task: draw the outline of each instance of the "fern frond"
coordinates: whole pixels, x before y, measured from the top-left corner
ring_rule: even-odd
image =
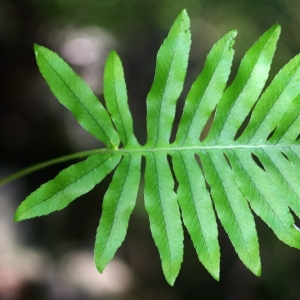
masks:
[[[186,99],[174,142],[169,142],[175,115],[176,103],[182,90],[187,68],[190,43],[189,19],[186,12],[182,10],[158,52],[154,82],[147,97],[147,143],[141,147],[133,133],[133,120],[128,106],[126,87],[122,65],[117,53],[112,51],[107,60],[104,75],[104,93],[107,111],[88,87],[57,54],[41,46],[35,45],[36,59],[42,74],[57,99],[72,112],[78,121],[87,131],[106,144],[108,148],[93,150],[84,153],[88,158],[64,170],[55,178],[42,186],[26,198],[18,208],[15,217],[17,221],[47,214],[65,207],[76,198],[89,191],[109,173],[116,169],[103,202],[103,211],[97,232],[95,248],[95,262],[101,273],[125,238],[130,216],[134,208],[139,184],[142,156],[146,160],[144,196],[152,234],[160,255],[163,271],[168,282],[173,285],[183,260],[183,223],[190,235],[200,261],[214,278],[218,280],[220,271],[220,249],[218,239],[217,216],[228,235],[235,250],[242,261],[255,274],[260,276],[261,268],[258,238],[253,213],[260,217],[273,231],[279,239],[288,245],[300,249],[300,233],[294,226],[295,222],[290,209],[300,218],[300,188],[299,184],[300,156],[299,131],[300,121],[300,55],[287,63],[263,92],[273,58],[280,32],[280,25],[274,25],[249,49],[242,60],[234,81],[226,88],[234,53],[233,48],[236,31],[229,32],[216,43],[208,55],[202,72],[192,85]],[[30,169],[19,173],[15,177],[29,173]],[[213,116],[212,125],[208,128],[208,123]],[[174,189],[176,179],[179,189]],[[84,154],[79,152],[77,157],[81,158]]]

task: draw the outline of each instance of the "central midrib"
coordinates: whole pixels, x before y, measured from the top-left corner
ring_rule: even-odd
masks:
[[[249,150],[254,149],[276,149],[283,150],[287,148],[295,148],[299,147],[300,150],[300,144],[266,144],[244,145],[239,144],[229,145],[205,145],[183,146],[177,146],[171,144],[168,148],[168,146],[155,147],[155,148],[142,147],[133,149],[120,149],[112,150],[112,152],[117,152],[121,154],[125,152],[126,153],[132,153],[141,152],[139,153],[148,152],[161,152],[184,151],[191,151],[212,150],[241,149],[245,149]],[[107,149],[108,151],[111,149]]]

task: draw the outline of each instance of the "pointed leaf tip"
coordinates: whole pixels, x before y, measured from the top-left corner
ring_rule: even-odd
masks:
[[[184,9],[178,14],[180,15],[184,15],[184,16],[188,17],[188,13],[187,13],[186,9]]]
[[[34,47],[34,53],[36,57],[38,55],[38,51],[41,46],[35,43],[34,42],[33,49]]]

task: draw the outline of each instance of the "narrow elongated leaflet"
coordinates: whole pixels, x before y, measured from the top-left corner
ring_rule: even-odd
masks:
[[[275,129],[285,112],[289,109],[292,102],[300,93],[300,88],[299,84],[300,78],[300,55],[298,55],[284,66],[276,76],[261,97],[261,98],[254,109],[249,123],[239,141],[242,143],[256,143],[260,142],[264,143],[268,137],[271,131]]]
[[[114,128],[111,120],[106,110],[88,86],[72,69],[65,61],[52,51],[44,47],[35,44],[34,48],[37,62],[40,71],[52,92],[61,104],[70,110],[82,127],[86,129],[91,134],[104,143],[108,148],[116,148],[119,144],[119,138]]]
[[[283,117],[279,120],[275,130],[271,137],[269,138],[269,142],[273,144],[283,144],[283,145],[287,144],[291,141],[295,141],[298,138],[300,125],[300,93],[292,102],[288,108],[282,116]]]
[[[215,206],[217,214],[235,249],[240,258],[247,267],[256,275],[260,275],[261,271],[261,266],[259,254],[259,248],[257,234],[254,221],[247,202],[245,198],[238,188],[230,168],[221,151],[212,150],[212,151],[199,152],[208,184],[211,186],[211,193]]]
[[[113,257],[116,251],[122,243],[125,237],[127,230],[129,219],[135,205],[140,179],[140,171],[141,157],[139,156],[125,155],[115,172],[111,183],[104,197],[102,214],[97,232],[95,247],[95,261],[97,268],[102,273],[105,267]]]
[[[232,143],[233,140],[239,128],[257,100],[267,80],[270,67],[276,47],[276,43],[279,37],[280,32],[280,28],[278,25],[274,25],[252,46],[246,54],[241,63],[236,77],[230,87],[224,92],[223,96],[218,105],[215,118],[213,124],[206,141],[207,143],[222,144]]]
[[[78,197],[90,191],[97,184],[109,173],[115,168],[121,157],[120,155],[112,155],[108,153],[106,154],[96,154],[91,156],[86,160],[73,165],[63,170],[53,179],[44,184],[24,200],[18,208],[15,214],[15,220],[20,221],[26,219],[49,214],[52,212],[63,209]]]
[[[218,233],[216,220],[210,196],[205,185],[205,181],[199,166],[195,160],[194,153],[190,151],[182,152],[179,151],[172,154],[172,160],[175,174],[179,184],[177,192],[179,204],[182,212],[183,221],[190,235],[198,255],[199,259],[212,276],[217,280],[219,279],[220,265],[220,252],[218,240]]]
[[[300,166],[300,151],[299,146],[294,147],[290,147],[280,154],[285,154],[288,161],[281,164],[279,171],[279,175],[276,171],[271,173],[272,178],[272,182],[276,181],[276,183],[282,179],[281,177],[287,176],[289,184],[286,186],[286,180],[284,180],[278,185],[279,189],[282,185],[285,185],[285,190],[291,187],[292,192],[285,195],[285,199],[290,208],[294,211],[298,218],[300,218],[300,188],[298,182],[298,177]],[[280,173],[284,164],[285,168],[284,170],[285,174],[289,173],[288,175],[284,175]],[[272,164],[277,166],[277,161],[275,160]],[[267,168],[272,170],[272,165]],[[277,176],[277,181],[276,179]]]
[[[174,191],[174,183],[168,162],[167,157],[165,153],[150,153],[146,155],[145,184],[145,206],[149,216],[151,232],[159,252],[162,263],[162,268],[167,281],[171,285],[173,285],[180,269],[183,256],[183,233],[179,209],[177,201],[177,197]]]
[[[253,210],[274,232],[280,240],[293,247],[299,248],[300,244],[300,232],[295,229],[293,225],[294,224],[294,220],[290,212],[288,205],[274,187],[271,181],[263,170],[257,166],[251,156],[251,152],[246,152],[239,149],[233,150],[226,151],[226,154],[229,159],[230,163],[235,174],[235,178],[240,189],[249,202]]]
[[[170,135],[175,114],[176,102],[182,90],[188,62],[188,58],[191,41],[190,33],[189,29],[190,23],[189,19],[185,10],[179,14],[179,15],[173,25],[168,36],[165,40],[160,49],[157,56],[155,78],[146,100],[147,104],[147,135],[148,133],[147,147],[154,147],[169,144]]]
[[[297,215],[300,218],[300,191],[298,179],[296,172],[295,166],[291,165],[291,162],[284,157],[281,152],[276,149],[265,151],[262,149],[256,149],[253,151],[257,156],[261,162],[264,166],[274,186],[274,188],[278,193],[286,202]]]
[[[199,143],[200,134],[216,106],[222,95],[229,75],[234,52],[232,48],[236,34],[236,31],[230,31],[214,45],[207,57],[203,70],[193,84],[187,96],[181,120],[180,121],[175,142],[176,145],[193,145]]]
[[[121,141],[127,148],[131,146],[135,146],[139,145],[133,132],[133,122],[131,114],[129,110],[127,96],[126,86],[122,64],[116,52],[112,51],[109,55],[107,59],[105,67],[103,83],[104,87],[104,94],[107,108],[115,125]]]

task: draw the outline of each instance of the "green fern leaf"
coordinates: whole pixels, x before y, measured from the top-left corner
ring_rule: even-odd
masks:
[[[34,47],[37,62],[40,71],[55,96],[64,106],[70,110],[80,124],[90,133],[109,147],[116,147],[119,143],[119,138],[112,124],[111,119],[106,111],[97,98],[88,86],[57,54],[46,48],[35,44]]]
[[[215,118],[212,127],[206,140],[207,143],[222,144],[232,143],[237,131],[250,111],[264,87],[269,71],[278,38],[280,31],[280,27],[276,24],[264,34],[246,54],[242,61],[236,77],[234,81],[228,89],[224,93],[221,100],[218,104]]]
[[[101,220],[97,232],[95,247],[95,260],[98,270],[102,272],[107,264],[113,257],[116,251],[124,240],[126,233],[130,216],[134,208],[140,179],[140,172],[141,156],[126,155],[116,170],[111,183],[104,197],[103,204],[103,210]]]
[[[151,232],[160,255],[163,271],[167,281],[173,286],[183,259],[183,224],[187,228],[200,261],[214,278],[218,280],[220,271],[220,248],[218,240],[217,216],[228,235],[233,247],[244,264],[256,275],[260,275],[261,269],[258,238],[252,212],[261,218],[274,232],[278,238],[288,245],[300,249],[300,232],[296,229],[290,209],[300,218],[300,188],[298,183],[300,164],[299,137],[300,113],[300,59],[299,55],[286,64],[267,88],[263,91],[268,75],[280,32],[280,25],[274,25],[247,51],[241,63],[236,77],[230,86],[226,88],[234,53],[233,48],[236,31],[229,32],[216,43],[208,55],[202,72],[192,85],[186,99],[174,142],[170,142],[177,101],[182,91],[187,68],[190,43],[189,19],[186,11],[181,11],[157,55],[155,78],[147,98],[147,143],[141,147],[133,133],[133,121],[128,105],[124,73],[120,58],[113,50],[109,55],[104,70],[104,93],[107,111],[88,87],[57,54],[41,46],[35,45],[36,58],[40,71],[54,94],[63,105],[67,107],[85,129],[105,144],[107,148],[82,152],[37,165],[4,179],[0,183],[5,183],[48,165],[74,158],[89,156],[86,160],[73,165],[59,173],[54,179],[43,185],[25,199],[17,209],[15,217],[17,221],[47,214],[65,207],[75,199],[90,190],[109,173],[116,169],[109,187],[104,197],[102,214],[96,236],[95,261],[98,270],[102,272],[124,240],[128,226],[130,216],[134,208],[140,180],[142,156],[146,161],[144,194],[146,210],[149,216]],[[175,191],[175,179],[179,185]],[[209,121],[214,118],[209,129]]]
[[[169,34],[160,49],[157,56],[156,71],[154,81],[146,100],[147,102],[147,128],[148,138],[146,146],[149,148],[169,144],[169,140],[171,133],[172,126],[175,114],[176,102],[182,90],[188,62],[188,57],[190,48],[191,40],[189,28],[190,25],[189,18],[184,10],[178,17],[171,29]]]
[[[202,72],[195,81],[188,93],[182,117],[178,127],[175,144],[179,146],[198,144],[200,135],[205,126],[206,123],[222,95],[229,76],[234,52],[232,48],[236,34],[236,31],[231,31],[222,38],[215,44],[208,55]]]
[[[62,171],[52,180],[44,184],[24,200],[18,208],[15,214],[15,220],[18,221],[34,217],[48,214],[54,211],[60,210],[64,208],[68,205],[75,199],[93,189],[95,185],[99,183],[109,173],[114,169],[120,160],[120,155],[112,155],[107,153],[105,154],[97,154],[89,156],[87,160],[78,163],[67,168]]]
[[[145,206],[149,215],[151,232],[159,251],[162,262],[162,267],[167,280],[172,286],[180,269],[183,255],[183,231],[180,216],[179,206],[178,206],[176,193],[174,191],[174,183],[171,172],[170,167],[168,163],[166,154],[162,153],[147,153],[146,156],[145,183]]]
[[[120,59],[115,51],[112,51],[109,55],[106,64],[104,74],[104,94],[108,110],[111,115],[113,121],[121,141],[126,148],[132,146],[139,145],[133,132],[133,122],[131,114],[128,107],[126,85],[124,77],[124,73],[122,65]]]
[[[205,175],[208,183],[211,187],[211,193],[215,206],[217,214],[233,245],[240,258],[249,269],[256,275],[260,275],[260,264],[258,240],[253,217],[248,206],[247,200],[240,191],[237,186],[233,175],[228,164],[225,159],[223,153],[218,150],[212,150],[208,151],[203,151],[199,152]]]
[[[177,193],[180,207],[185,225],[191,237],[199,258],[202,263],[214,278],[218,280],[219,276],[220,252],[217,236],[218,235],[216,219],[209,193],[206,188],[204,177],[198,165],[195,161],[193,152],[189,151],[185,152],[179,151],[172,154],[173,165],[176,177],[178,179],[179,185]]]

